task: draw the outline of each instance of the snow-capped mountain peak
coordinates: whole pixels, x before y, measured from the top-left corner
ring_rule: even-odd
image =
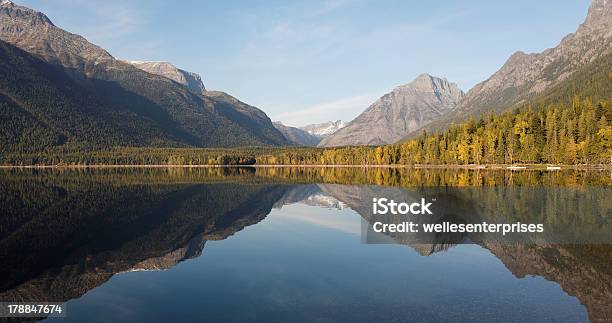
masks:
[[[340,129],[346,126],[347,123],[341,120],[337,120],[335,121],[331,121],[323,123],[307,125],[299,128],[311,134],[320,138],[326,137],[334,133]]]

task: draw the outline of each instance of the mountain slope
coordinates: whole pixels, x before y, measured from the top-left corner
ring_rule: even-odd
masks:
[[[201,94],[206,91],[205,87],[199,74],[180,69],[168,62],[142,61],[127,61],[131,64],[138,68],[150,73],[163,76],[185,86],[195,94]]]
[[[249,146],[285,145],[289,142],[273,126],[270,119],[260,110],[224,96],[195,94],[188,88],[165,77],[146,72],[128,63],[116,59],[103,49],[88,42],[85,38],[65,31],[57,27],[43,14],[30,9],[3,1],[0,5],[0,39],[12,44],[54,65],[63,66],[66,74],[76,82],[94,88],[98,98],[104,98],[106,105],[119,110],[128,107],[138,122],[145,123],[151,119],[148,115],[152,110],[167,133],[181,133],[175,137],[178,144],[201,147],[226,147]],[[127,137],[118,137],[122,140],[112,140],[117,145],[134,145],[133,141]],[[101,124],[113,123],[117,120],[96,120]],[[61,104],[48,99],[49,106]],[[153,142],[155,138],[146,138],[145,142]],[[87,143],[83,136],[78,140]],[[90,105],[86,100],[80,104]],[[256,120],[245,120],[253,116]],[[105,132],[94,136],[105,136]],[[166,140],[161,145],[168,145]]]
[[[36,151],[57,146],[84,147],[102,148],[121,144],[135,146],[182,145],[195,143],[196,139],[175,124],[169,121],[164,111],[150,104],[142,98],[131,94],[113,83],[96,81],[84,82],[77,82],[60,66],[49,64],[32,55],[0,40],[0,118],[2,126],[0,130],[0,151]],[[118,103],[105,94],[125,98]]]
[[[273,126],[271,126],[271,121],[264,112],[257,108],[240,101],[226,93],[219,91],[206,91],[199,75],[195,73],[186,71],[178,68],[168,62],[135,62],[133,61],[129,63],[146,72],[164,77],[176,82],[185,86],[193,93],[201,96],[205,99],[212,99],[216,104],[215,111],[239,125],[245,129],[249,129],[253,135],[264,139],[273,145],[286,145],[290,143],[288,140],[284,140],[283,134],[279,138],[279,131]]]
[[[275,128],[270,118],[261,110],[255,107],[240,101],[227,93],[219,91],[206,91],[203,95],[204,100],[213,100],[215,112],[223,116],[239,126],[243,129],[248,129],[249,133],[268,145],[281,146],[289,145],[290,141],[285,138],[282,133]]]
[[[295,145],[300,146],[309,146],[316,147],[321,139],[299,128],[287,126],[279,122],[273,122],[274,126],[290,141]]]
[[[435,131],[444,130],[453,123],[459,123],[471,117],[478,117],[489,112],[500,112],[527,103],[536,102],[541,99],[543,95],[550,94],[549,89],[556,87],[570,79],[572,75],[590,66],[595,62],[604,58],[612,53],[612,3],[608,0],[594,0],[590,7],[585,22],[579,26],[576,32],[568,35],[562,39],[558,46],[546,50],[541,53],[527,54],[520,51],[512,55],[499,70],[488,79],[474,86],[465,96],[456,109],[446,114],[436,121],[409,134],[413,136],[420,134],[422,130]],[[579,86],[589,85],[585,83]]]
[[[455,84],[443,79],[431,76],[427,74],[422,74],[410,83],[397,87],[391,92],[386,94],[374,103],[360,115],[345,127],[320,142],[319,146],[324,147],[352,145],[376,145],[392,143],[398,141],[409,133],[430,122],[435,120],[448,111],[452,110],[463,97],[463,93]]]

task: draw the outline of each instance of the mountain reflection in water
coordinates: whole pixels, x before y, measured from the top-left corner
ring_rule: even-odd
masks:
[[[323,207],[332,210],[352,210],[366,221],[372,221],[371,202],[373,197],[401,198],[426,195],[445,196],[448,204],[440,206],[464,217],[485,216],[490,220],[520,220],[526,222],[542,221],[561,228],[570,228],[572,235],[610,235],[612,201],[609,174],[601,172],[524,172],[457,170],[286,168],[214,168],[188,169],[172,168],[168,169],[41,170],[3,170],[0,179],[1,216],[0,221],[0,301],[68,301],[82,296],[96,287],[104,284],[115,274],[133,271],[157,271],[170,269],[181,261],[201,257],[207,241],[222,240],[265,219],[272,210],[300,204],[306,209]],[[612,318],[612,246],[608,244],[562,244],[542,242],[526,244],[497,243],[478,236],[471,236],[470,240],[490,252],[518,279],[533,275],[558,283],[565,292],[577,298],[585,306],[590,321],[603,321]],[[433,239],[428,243],[418,243],[392,235],[393,242],[409,246],[422,256],[438,255],[454,247],[458,241]],[[351,231],[333,219],[324,219],[333,227]],[[301,220],[322,222],[306,213]],[[280,259],[269,266],[283,266]],[[367,248],[388,248],[382,245]]]

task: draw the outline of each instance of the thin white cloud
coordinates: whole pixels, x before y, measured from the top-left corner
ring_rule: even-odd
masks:
[[[294,125],[302,125],[319,122],[325,122],[330,120],[341,119],[348,121],[363,111],[377,99],[381,96],[382,92],[376,92],[344,98],[319,104],[302,109],[296,109],[292,111],[278,114],[273,116],[273,119],[281,121],[285,124]],[[338,118],[339,115],[344,115],[344,118]]]

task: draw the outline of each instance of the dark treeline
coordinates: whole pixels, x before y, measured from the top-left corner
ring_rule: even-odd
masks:
[[[123,147],[98,151],[71,151],[59,149],[27,154],[13,153],[2,154],[0,160],[3,164],[18,165],[87,165],[98,164],[131,165],[139,164],[144,165],[413,165],[417,164],[434,165],[501,164],[606,164],[612,159],[612,100],[594,103],[589,99],[574,98],[572,104],[550,105],[540,108],[525,107],[498,115],[489,115],[478,120],[473,120],[454,126],[440,134],[423,134],[417,138],[396,144],[374,147],[303,148],[299,147],[220,149],[174,148],[143,148]]]

